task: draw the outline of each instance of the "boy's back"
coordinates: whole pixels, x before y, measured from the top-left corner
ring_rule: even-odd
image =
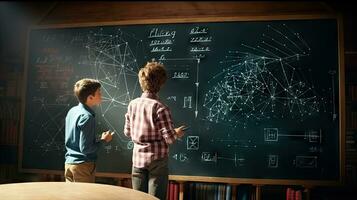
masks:
[[[94,112],[92,114],[88,107],[81,103],[76,106],[72,107],[67,114],[66,118],[65,137],[65,144],[67,152],[65,156],[66,160],[65,163],[80,163],[90,161],[95,161],[97,156],[95,150],[97,149],[92,149],[92,152],[88,151],[88,147],[84,146],[83,142],[81,142],[81,134],[75,134],[83,132],[83,133],[88,135],[86,139],[95,143],[95,135],[93,135],[95,128]]]
[[[158,93],[167,79],[167,75],[163,65],[156,62],[148,62],[138,73],[139,82],[143,92],[141,97],[130,102],[127,113],[125,115],[125,121],[124,134],[132,139],[134,146],[133,150],[132,183],[134,189],[149,193],[163,200],[166,199],[167,186],[168,180],[168,160],[169,144],[171,144],[178,138],[184,135],[183,126],[178,128],[174,128],[169,108],[159,101]]]
[[[125,130],[124,133],[131,138],[136,145],[137,151],[133,151],[133,165],[140,168],[145,167],[154,160],[161,158],[167,157],[169,149],[167,145],[173,143],[176,138],[176,136],[170,114],[169,108],[159,101],[159,99],[157,95],[150,93],[143,93],[142,96],[131,101],[128,107],[128,112],[126,115],[127,121],[130,121],[130,125],[129,129]]]
[[[96,141],[95,126],[95,114],[92,108],[100,104],[102,99],[100,88],[101,86],[98,80],[90,79],[80,79],[74,86],[74,93],[80,103],[68,111],[65,121],[65,146],[67,151],[65,155],[65,176],[66,182],[95,182],[95,175],[97,154],[97,150],[104,141],[109,142],[112,138],[112,134],[108,132],[103,132],[100,141]]]

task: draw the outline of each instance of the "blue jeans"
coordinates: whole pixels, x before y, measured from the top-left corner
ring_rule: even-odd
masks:
[[[162,159],[154,160],[148,167],[144,168],[138,168],[132,167],[132,183],[133,189],[148,193],[160,199],[161,200],[166,200],[167,187],[168,183],[168,158],[160,158]]]

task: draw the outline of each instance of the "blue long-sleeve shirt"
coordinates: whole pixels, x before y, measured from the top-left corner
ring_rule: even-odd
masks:
[[[97,151],[102,142],[97,142],[96,140],[95,127],[96,129],[95,118],[95,114],[93,110],[85,104],[79,103],[78,105],[70,109],[66,116],[65,123],[65,146],[67,151],[65,155],[65,163],[70,164],[77,164],[85,162],[95,162],[97,158]]]

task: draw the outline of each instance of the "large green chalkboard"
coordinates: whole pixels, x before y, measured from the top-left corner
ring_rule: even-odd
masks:
[[[185,136],[170,147],[170,174],[174,175],[268,179],[336,181],[340,180],[340,128],[340,89],[338,26],[336,18],[322,19],[256,21],[220,22],[97,26],[72,28],[35,28],[30,31],[27,68],[27,82],[23,136],[22,169],[62,170],[64,161],[64,119],[68,110],[77,103],[72,93],[73,84],[84,76],[99,79],[102,84],[103,104],[96,109],[98,133],[110,129],[116,132],[113,141],[99,151],[98,172],[117,173],[130,173],[131,166],[132,144],[123,134],[124,117],[129,101],[139,96],[141,92],[137,78],[137,71],[148,61],[154,59],[164,63],[169,75],[169,79],[159,95],[162,101],[170,107],[176,126],[184,124],[190,127]]]

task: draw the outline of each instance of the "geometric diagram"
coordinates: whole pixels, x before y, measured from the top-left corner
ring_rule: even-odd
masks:
[[[296,166],[296,168],[317,168],[317,156],[296,156],[296,160],[295,158],[294,163]]]
[[[88,42],[85,46],[88,50],[88,55],[90,62],[94,67],[94,76],[101,84],[102,102],[100,106],[101,117],[104,119],[105,123],[110,130],[115,132],[121,142],[125,144],[128,140],[121,133],[123,128],[113,119],[118,120],[122,118],[119,114],[126,111],[128,103],[133,99],[138,88],[138,79],[137,81],[138,65],[136,57],[139,47],[142,47],[142,41],[136,38],[132,35],[126,33],[118,29],[116,34],[111,34],[103,33],[103,29],[100,29],[98,33],[89,32],[88,37]]]
[[[235,167],[239,166],[240,167],[245,165],[245,158],[241,157],[237,157],[236,153],[235,155],[234,153],[234,158],[221,157],[217,157],[217,159],[221,160],[225,160],[234,161]]]
[[[264,140],[270,142],[275,141],[273,142],[278,142],[278,138],[281,137],[300,137],[306,140],[308,140],[309,143],[322,143],[322,131],[321,129],[317,130],[307,130],[304,132],[300,134],[298,133],[300,132],[294,132],[294,134],[279,134],[278,128],[264,128]]]
[[[171,78],[173,80],[177,79],[176,80],[180,79],[183,80],[194,81],[195,93],[195,116],[197,119],[198,113],[198,104],[199,82],[199,69],[200,59],[192,58],[164,58],[160,60],[165,64],[165,65],[168,71],[173,70],[175,70]],[[192,108],[192,96],[184,96],[183,99],[183,108]],[[194,68],[188,65],[190,67],[181,69],[177,66],[182,66],[177,64],[178,63],[182,63],[182,62],[186,64],[189,63],[190,65],[195,64],[196,72],[194,72]],[[172,99],[176,102],[176,96],[169,96],[168,99]],[[198,63],[192,63],[192,61],[196,61]],[[196,74],[196,77],[194,77],[194,73]],[[186,67],[188,66],[186,65],[182,65]],[[191,73],[193,75],[190,77]],[[196,80],[193,79],[196,78]]]
[[[173,157],[175,160],[179,160],[180,162],[184,162],[188,161],[188,158],[186,154],[184,153],[179,153],[181,154],[177,154],[173,155]]]
[[[319,131],[313,130],[309,130],[304,133],[307,133],[309,140],[309,142],[314,143],[320,143],[321,145],[322,141],[322,130],[320,129]]]
[[[218,145],[217,142],[219,142],[223,143],[228,147],[245,148],[257,148],[257,145],[249,139],[239,139],[241,140],[233,139],[223,139],[217,138],[215,139],[211,139],[211,143],[217,145]]]
[[[264,133],[265,141],[278,141],[278,129],[276,128],[264,128]]]
[[[30,121],[30,125],[29,130],[36,130],[36,137],[33,142],[36,143],[32,146],[40,146],[43,156],[46,152],[55,151],[61,153],[65,150],[63,140],[64,142],[64,135],[62,134],[64,131],[64,120],[68,106],[68,104],[46,104],[43,99],[38,98],[34,98],[34,101],[40,100],[41,106],[40,110],[36,114]],[[54,113],[56,114],[49,114]]]
[[[230,51],[225,60],[221,62],[223,70],[215,75],[207,82],[213,84],[205,96],[203,105],[207,111],[206,119],[210,121],[218,123],[227,121],[235,127],[241,125],[246,128],[249,121],[256,122],[267,119],[276,118],[288,118],[303,121],[309,116],[318,114],[321,112],[327,112],[326,108],[329,103],[328,99],[319,96],[312,81],[311,69],[302,69],[302,67],[306,67],[302,62],[304,58],[310,56],[311,49],[298,33],[294,32],[284,24],[279,28],[268,25],[267,32],[262,34],[262,38],[259,44],[254,47],[246,44],[241,44],[241,50],[237,51]]]
[[[187,150],[198,150],[199,148],[199,136],[188,136],[187,139]]]
[[[238,155],[234,154],[234,158],[222,157],[218,157],[217,152],[211,153],[213,152],[202,152],[201,157],[201,161],[206,162],[216,162],[216,164],[218,160],[224,160],[233,161],[236,167],[239,166],[244,166],[245,162],[245,158],[237,158],[237,156]]]
[[[42,155],[46,154],[48,152],[54,152],[61,156],[63,156],[65,150],[64,143],[64,132],[66,112],[74,99],[72,94],[68,92],[68,82],[73,72],[73,66],[62,63],[67,59],[58,55],[57,50],[49,51],[45,50],[44,60],[37,59],[33,66],[36,76],[33,81],[35,82],[35,94],[31,89],[28,97],[31,102],[27,108],[26,119],[29,123],[25,129],[32,135],[34,144],[28,145],[30,150],[37,148],[40,150]]]
[[[268,155],[268,168],[277,168],[278,166],[278,157],[279,159],[278,155]]]

